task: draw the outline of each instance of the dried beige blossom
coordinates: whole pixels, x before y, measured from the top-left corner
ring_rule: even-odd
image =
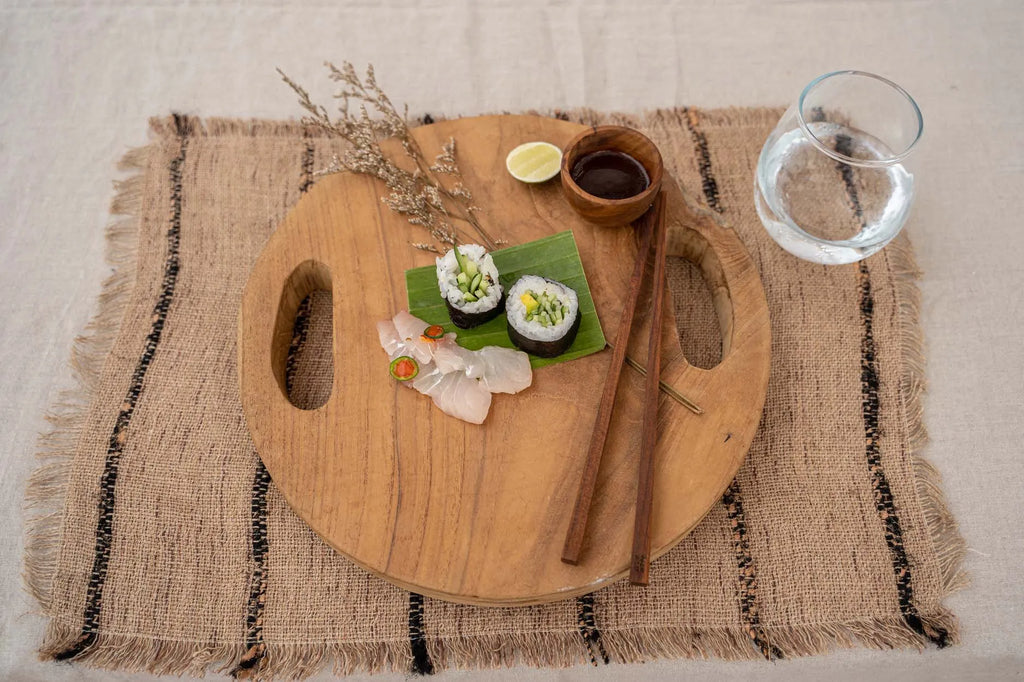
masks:
[[[479,208],[473,205],[471,193],[465,185],[458,165],[455,139],[450,138],[430,165],[408,127],[407,106],[401,115],[377,83],[372,64],[367,67],[365,78],[361,80],[350,63],[344,61],[341,69],[326,61],[330,79],[342,85],[335,97],[340,100],[338,118],[333,119],[324,107],[313,102],[307,91],[278,69],[282,78],[298,95],[300,105],[309,113],[301,121],[331,135],[343,138],[351,145],[341,156],[335,156],[325,169],[317,171],[317,175],[346,171],[370,175],[383,181],[389,193],[381,199],[390,209],[406,217],[411,224],[424,227],[441,246],[424,243],[412,243],[415,248],[439,253],[464,240],[453,221],[469,225],[488,249],[495,249],[499,242],[489,236],[475,215]],[[380,141],[393,137],[399,141],[406,157],[414,163],[414,170],[408,171],[398,166],[381,148]],[[440,181],[439,176],[450,176],[450,189]],[[358,102],[358,112],[352,113],[349,106]]]

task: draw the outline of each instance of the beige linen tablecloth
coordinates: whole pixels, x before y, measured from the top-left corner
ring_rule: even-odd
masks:
[[[89,317],[103,275],[103,233],[115,162],[127,148],[145,143],[147,115],[175,109],[197,114],[278,118],[298,115],[291,96],[272,71],[279,65],[322,97],[331,92],[318,67],[321,59],[373,61],[388,93],[415,111],[447,114],[569,106],[632,110],[689,103],[703,106],[788,104],[810,78],[828,70],[853,67],[880,72],[906,86],[924,109],[926,133],[916,160],[920,192],[910,225],[923,278],[923,321],[928,350],[926,421],[933,440],[924,454],[942,471],[950,504],[970,548],[965,566],[974,583],[948,602],[962,620],[963,646],[924,654],[858,650],[776,664],[675,661],[644,666],[540,671],[521,668],[487,674],[488,679],[660,678],[666,675],[782,679],[897,677],[905,679],[1004,678],[1023,667],[1024,583],[1018,573],[1024,554],[1018,534],[1024,461],[1021,457],[1024,355],[1019,339],[1024,318],[1018,292],[1024,282],[1017,201],[1024,174],[1019,120],[1024,104],[1019,75],[1024,11],[1019,3],[761,2],[742,0],[710,8],[681,3],[520,2],[427,4],[396,0],[293,8],[272,0],[248,9],[217,2],[180,7],[112,2],[87,8],[9,3],[0,8],[0,151],[0,207],[0,419],[6,434],[0,453],[0,597],[0,679],[145,679],[35,662],[43,624],[20,585],[22,531],[21,500],[43,414],[57,390],[70,384],[65,362],[74,336]]]

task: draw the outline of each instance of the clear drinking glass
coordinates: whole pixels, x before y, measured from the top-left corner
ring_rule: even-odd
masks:
[[[758,162],[755,179],[755,200],[759,216],[768,232],[781,247],[802,259],[825,264],[840,264],[858,261],[879,251],[900,232],[909,214],[914,194],[914,177],[905,163],[923,131],[923,120],[917,104],[902,87],[882,77],[861,71],[839,71],[820,76],[805,87],[796,104],[788,109],[764,144]]]

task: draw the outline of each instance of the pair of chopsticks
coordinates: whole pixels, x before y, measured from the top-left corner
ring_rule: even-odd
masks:
[[[660,385],[661,349],[666,253],[665,195],[662,191],[640,223],[641,242],[631,278],[628,298],[620,319],[612,355],[572,517],[562,555],[562,561],[574,565],[578,563],[602,455],[610,424],[616,394],[648,257],[653,241],[654,261],[652,322],[649,339],[645,383],[643,424],[635,521],[630,569],[630,582],[637,585],[647,585],[649,581],[650,543],[650,527],[653,491],[654,451],[657,440],[658,402]]]

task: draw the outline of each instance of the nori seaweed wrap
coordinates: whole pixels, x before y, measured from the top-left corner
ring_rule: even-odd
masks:
[[[491,257],[481,245],[457,245],[442,257],[436,258],[436,269],[440,294],[446,305],[451,321],[459,328],[468,329],[493,319],[502,312],[504,299],[502,288],[498,280],[498,272]]]
[[[557,281],[527,274],[518,280],[509,289],[506,302],[507,324],[509,337],[517,348],[538,357],[551,358],[566,352],[574,342],[581,323],[581,315],[576,291]]]

